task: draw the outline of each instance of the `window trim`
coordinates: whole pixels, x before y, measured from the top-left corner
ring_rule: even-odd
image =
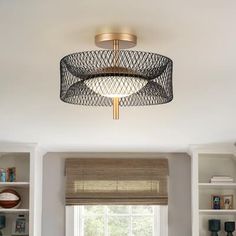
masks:
[[[83,226],[82,221],[77,218],[80,217],[81,211],[80,211],[76,208],[72,206],[67,206],[65,207],[66,211],[66,217],[65,221],[66,225],[66,236],[81,236],[83,231]],[[154,219],[157,219],[156,223],[154,223],[154,234],[158,236],[168,236],[168,207],[166,206],[160,206],[159,205],[160,209],[158,212],[158,207],[154,207]],[[75,228],[75,222],[79,222],[79,229],[75,230],[78,232],[74,232]],[[160,233],[156,231],[160,228]],[[74,212],[78,210],[80,212]],[[106,218],[108,219],[107,215],[106,213]],[[132,228],[132,224],[130,224],[131,226]]]

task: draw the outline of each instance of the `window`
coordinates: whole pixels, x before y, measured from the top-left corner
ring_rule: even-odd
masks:
[[[136,236],[167,236],[167,207],[161,206],[138,206],[116,205],[102,206],[96,205],[94,206],[77,206],[67,207],[67,236]]]
[[[168,181],[168,175],[169,171],[167,159],[149,158],[68,158],[65,163],[66,177],[66,189],[65,193],[66,213],[66,236],[167,236],[167,230]],[[156,206],[149,206],[151,204]]]

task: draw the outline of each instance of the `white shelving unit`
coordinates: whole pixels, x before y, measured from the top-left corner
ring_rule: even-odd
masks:
[[[18,144],[0,143],[0,168],[16,167],[16,182],[0,182],[0,190],[9,188],[16,190],[20,194],[22,202],[18,208],[14,209],[8,209],[0,208],[0,214],[6,216],[6,228],[2,230],[4,236],[12,236],[12,227],[13,223],[18,215],[24,215],[29,223],[29,236],[41,236],[41,221],[42,199],[42,156],[39,150],[36,145],[32,144]]]
[[[236,147],[232,144],[221,144],[223,145],[200,146],[196,146],[192,147],[191,151],[192,161],[192,236],[209,236],[208,225],[208,219],[220,219],[222,224],[222,232],[218,233],[221,236],[225,235],[223,231],[224,228],[223,225],[225,221],[236,221],[236,183],[210,183],[211,177],[215,175],[225,175],[233,177],[235,181],[236,181]],[[216,210],[212,209],[212,205],[211,201],[212,195],[234,195],[234,208],[226,210],[224,209]]]

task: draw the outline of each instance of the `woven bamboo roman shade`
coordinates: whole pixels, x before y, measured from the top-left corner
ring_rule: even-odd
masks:
[[[71,158],[66,160],[66,205],[81,205],[108,204],[151,205],[168,205],[168,159],[140,159],[94,158]]]

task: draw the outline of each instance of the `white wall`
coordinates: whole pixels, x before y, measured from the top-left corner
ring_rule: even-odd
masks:
[[[190,158],[185,154],[170,154],[148,153],[132,153],[127,154],[121,153],[49,153],[44,156],[43,193],[43,203],[42,236],[65,236],[65,222],[64,193],[64,185],[65,181],[64,172],[64,164],[65,158],[70,157],[115,157],[128,155],[130,157],[157,157],[168,156],[169,160],[170,173],[169,188],[169,236],[191,236],[191,177]]]

